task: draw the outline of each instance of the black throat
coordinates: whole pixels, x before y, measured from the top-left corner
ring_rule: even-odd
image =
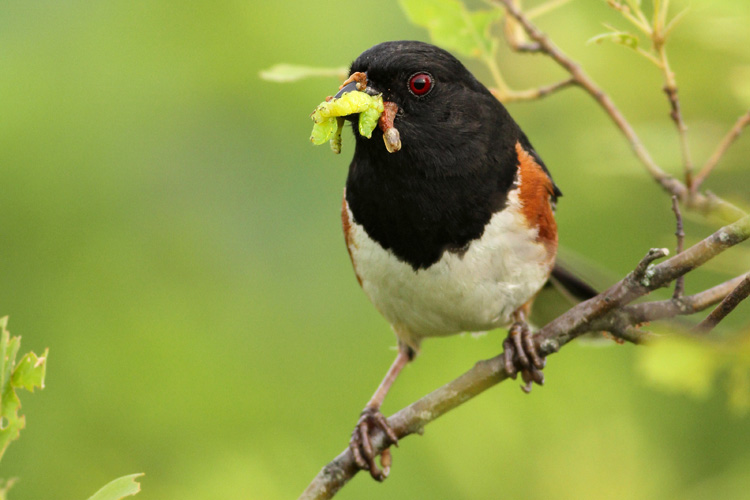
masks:
[[[515,180],[518,162],[515,147],[517,140],[527,146],[528,141],[504,108],[489,95],[483,111],[472,120],[478,126],[473,130],[466,130],[461,133],[437,123],[414,128],[406,120],[399,127],[403,143],[402,151],[390,154],[386,151],[380,130],[376,129],[371,139],[358,137],[354,157],[350,166],[346,187],[346,198],[355,222],[363,226],[369,236],[415,270],[430,268],[447,251],[462,254],[472,241],[481,237],[492,215],[505,207],[507,195]]]

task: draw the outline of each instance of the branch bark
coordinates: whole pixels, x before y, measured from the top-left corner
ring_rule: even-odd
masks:
[[[750,238],[750,215],[742,219],[717,231],[712,235],[677,255],[657,265],[652,262],[668,254],[667,249],[652,249],[630,274],[601,294],[576,306],[541,329],[532,337],[541,355],[549,355],[559,351],[561,347],[584,333],[611,328],[616,331],[648,321],[683,314],[691,314],[710,306],[731,292],[743,280],[748,280],[747,274],[695,295],[673,300],[627,306],[630,302],[658,288],[667,286],[677,278],[691,271],[728,248]],[[493,358],[479,362],[470,370],[451,382],[427,395],[388,418],[388,423],[400,440],[411,434],[421,433],[428,423],[507,378],[502,354]],[[331,499],[359,470],[354,462],[351,451],[347,448],[321,470],[298,500]],[[389,445],[380,429],[373,431],[372,440],[373,448],[378,454]]]

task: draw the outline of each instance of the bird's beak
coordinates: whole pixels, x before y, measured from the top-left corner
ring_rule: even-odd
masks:
[[[398,106],[392,102],[384,101],[385,110],[378,120],[378,126],[383,132],[383,138],[387,151],[391,153],[398,152],[401,148],[401,143],[399,131],[394,126],[393,122],[398,110]],[[355,72],[343,83],[338,92],[333,98],[339,98],[348,92],[358,90],[374,96],[381,93],[369,85],[366,72]],[[353,114],[345,117],[348,121],[353,121],[357,115]]]
[[[351,75],[344,83],[334,97],[335,98],[339,98],[344,94],[351,91],[358,90],[362,91],[372,96],[379,94],[380,92],[376,90],[367,84],[367,72],[359,72]]]
[[[357,88],[358,82],[354,81],[352,81],[342,86],[339,91],[335,94],[334,98],[337,99],[341,97],[345,93],[353,91],[358,90]]]

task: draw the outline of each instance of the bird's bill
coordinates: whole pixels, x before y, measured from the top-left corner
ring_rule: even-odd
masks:
[[[401,148],[401,143],[399,131],[394,126],[393,121],[398,111],[398,106],[394,103],[385,101],[385,110],[378,120],[378,126],[383,132],[383,137],[386,148],[390,153],[398,152]],[[368,80],[366,72],[355,72],[339,87],[339,91],[335,94],[334,99],[341,98],[344,94],[354,91],[360,91],[375,96],[381,93],[368,84]],[[352,120],[356,114],[346,116],[346,119]]]

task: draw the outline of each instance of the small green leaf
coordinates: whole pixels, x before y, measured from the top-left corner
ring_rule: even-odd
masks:
[[[493,53],[497,42],[490,36],[490,27],[501,15],[501,11],[497,9],[489,10],[468,11],[465,5],[460,0],[399,0],[401,7],[411,22],[428,30],[431,38],[434,43],[448,50],[452,50],[467,56],[476,57]]]
[[[750,65],[741,65],[733,68],[731,72],[728,81],[732,91],[742,106],[746,109],[750,108]]]
[[[344,67],[332,68],[327,68],[313,67],[301,65],[283,64],[277,64],[269,68],[261,71],[259,75],[264,80],[276,82],[292,82],[311,77],[335,77],[341,80],[345,79],[348,73],[348,69]]]
[[[112,481],[103,487],[87,500],[118,500],[127,496],[131,496],[140,492],[140,483],[136,482],[135,479],[143,475],[143,473],[139,473],[121,477]]]
[[[728,386],[728,401],[730,408],[740,415],[746,415],[750,410],[750,366],[734,365],[729,373]]]
[[[621,31],[614,31],[597,35],[588,40],[587,44],[598,43],[607,40],[612,41],[612,42],[636,50],[639,45],[639,39],[634,35],[630,33]]]
[[[698,397],[705,397],[712,389],[716,379],[724,380],[727,393],[727,403],[730,409],[739,415],[746,415],[750,410],[750,337],[743,337],[727,342],[721,342],[675,334],[663,337],[649,345],[646,349],[640,350],[639,367],[647,379],[657,387]],[[729,376],[718,378],[726,372]]]
[[[20,401],[13,388],[10,388],[2,394],[3,404],[3,408],[0,414],[0,459],[2,457],[10,443],[18,438],[21,430],[25,427],[25,417],[17,413],[20,407]]]
[[[677,335],[673,335],[668,337],[660,338],[641,351],[639,367],[641,371],[651,383],[663,389],[685,393],[698,397],[704,397],[708,395],[723,361],[719,352],[705,341],[700,341]]]
[[[7,500],[7,493],[13,486],[16,482],[18,478],[13,478],[6,480],[0,480],[0,500]]]
[[[25,389],[33,393],[35,388],[44,389],[44,380],[46,373],[46,361],[48,353],[48,349],[46,349],[44,355],[39,358],[33,351],[25,354],[15,368],[11,380],[11,384],[16,387]]]

